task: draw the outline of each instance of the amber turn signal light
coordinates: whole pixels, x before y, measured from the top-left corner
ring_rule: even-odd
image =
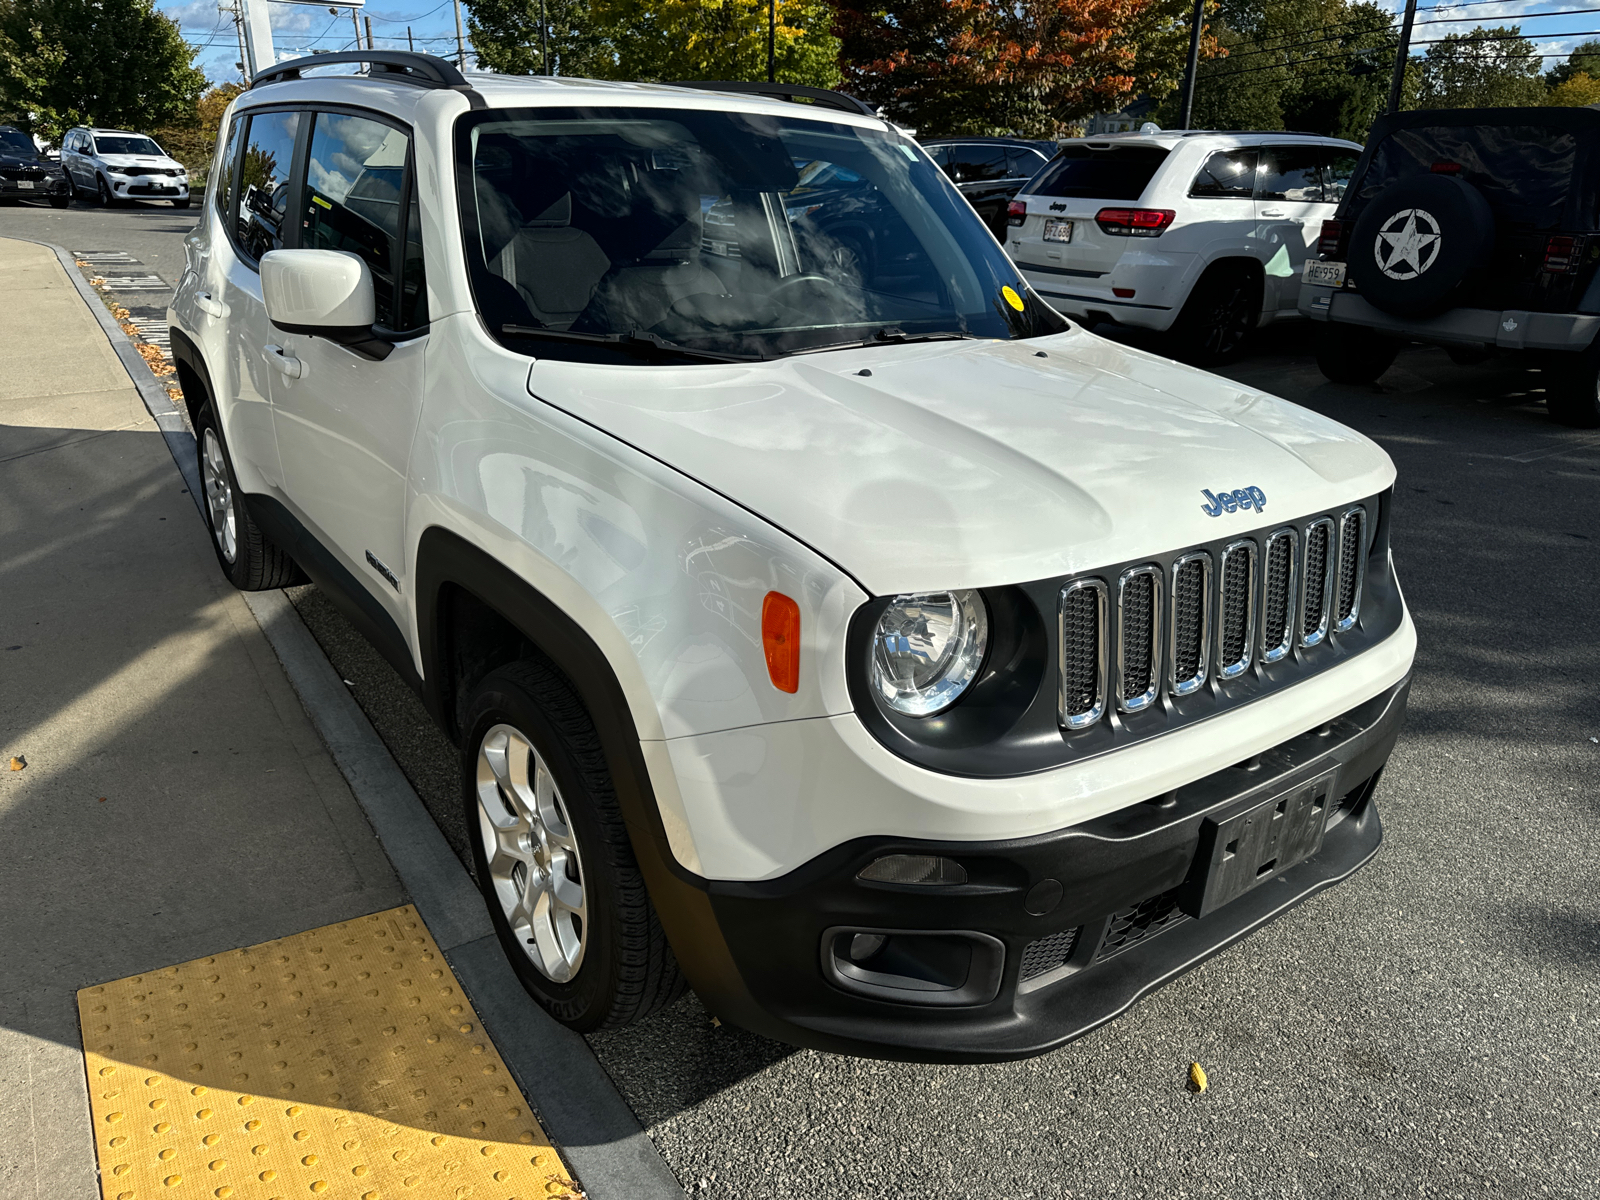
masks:
[[[774,686],[783,692],[794,693],[798,691],[800,652],[800,611],[795,601],[782,593],[771,591],[765,596],[762,607],[762,639],[769,676]]]

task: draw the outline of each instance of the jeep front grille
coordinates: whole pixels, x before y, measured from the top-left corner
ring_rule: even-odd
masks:
[[[1060,723],[1071,730],[1093,725],[1104,715],[1106,703],[1107,649],[1107,597],[1105,584],[1097,579],[1077,580],[1063,588],[1060,599],[1059,628],[1061,694]]]
[[[1200,551],[1181,556],[1173,563],[1171,587],[1170,638],[1168,657],[1170,672],[1168,684],[1173,695],[1187,695],[1199,689],[1205,682],[1208,672],[1208,642],[1210,633],[1212,566],[1210,554]]]
[[[1262,668],[1284,662],[1298,646],[1305,651],[1358,626],[1369,535],[1367,508],[1355,505],[1335,517],[1317,516],[1299,527],[1279,527],[1260,540],[1242,537],[1221,547],[1180,552],[1165,567],[1152,561],[1129,568],[1117,577],[1114,590],[1101,577],[1071,579],[1059,592],[1058,623],[1059,724],[1069,731],[1085,730],[1103,721],[1112,695],[1120,713],[1133,714],[1153,706],[1163,694],[1180,701],[1215,681],[1222,689],[1260,663]]]
[[[1127,713],[1140,711],[1154,703],[1160,692],[1161,599],[1162,569],[1152,564],[1129,569],[1121,577],[1118,584],[1117,657],[1118,708]]]
[[[1019,982],[1027,982],[1065,965],[1076,947],[1081,927],[1074,927],[1030,942],[1023,951],[1019,972]]]
[[[1329,609],[1333,579],[1330,570],[1330,546],[1334,527],[1331,518],[1320,518],[1306,526],[1304,541],[1305,547],[1301,594],[1300,635],[1301,645],[1308,647],[1319,644],[1326,636],[1329,623]]]
[[[1222,551],[1218,585],[1218,678],[1225,680],[1235,678],[1248,669],[1252,660],[1256,603],[1256,547],[1253,541],[1246,539],[1231,543]]]
[[[1332,625],[1335,631],[1342,633],[1353,628],[1359,616],[1359,604],[1364,578],[1366,514],[1364,509],[1358,506],[1345,511],[1340,520],[1338,569],[1336,598]]]

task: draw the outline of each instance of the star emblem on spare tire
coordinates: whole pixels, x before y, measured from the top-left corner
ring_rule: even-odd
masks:
[[[1438,222],[1429,212],[1419,208],[1409,208],[1396,213],[1380,228],[1375,245],[1376,263],[1386,276],[1399,280],[1414,279],[1429,269],[1436,260],[1442,243]]]

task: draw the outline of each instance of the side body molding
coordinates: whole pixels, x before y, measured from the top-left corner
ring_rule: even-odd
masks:
[[[680,865],[672,854],[639,737],[622,688],[602,651],[585,631],[555,604],[500,562],[456,534],[435,526],[422,533],[416,551],[415,598],[420,657],[424,670],[423,699],[433,717],[454,741],[460,741],[459,706],[464,699],[456,648],[451,641],[451,608],[463,593],[495,611],[563,674],[585,705],[599,734],[632,847],[669,941],[691,985],[715,1011],[759,1029],[760,1012],[738,972],[713,914],[705,881]]]

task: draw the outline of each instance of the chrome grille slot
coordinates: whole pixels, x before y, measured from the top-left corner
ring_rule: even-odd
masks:
[[[1194,692],[1204,684],[1208,673],[1208,639],[1210,628],[1212,563],[1210,555],[1202,551],[1184,555],[1175,560],[1172,567],[1168,654],[1170,694],[1181,696]]]
[[[1061,592],[1058,614],[1060,695],[1059,721],[1067,729],[1082,729],[1100,720],[1106,709],[1107,672],[1107,616],[1108,602],[1106,585],[1099,578],[1071,582]]]
[[[1297,584],[1296,578],[1298,539],[1294,529],[1282,529],[1271,534],[1266,543],[1263,591],[1262,632],[1262,656],[1265,663],[1281,661],[1292,650]]]
[[[1137,712],[1152,705],[1159,694],[1160,665],[1157,657],[1161,648],[1162,568],[1152,564],[1134,568],[1123,573],[1118,582],[1117,653],[1117,703],[1122,712]]]
[[[1333,573],[1329,559],[1334,528],[1331,518],[1320,518],[1307,525],[1305,532],[1305,546],[1300,603],[1300,644],[1309,647],[1321,643],[1327,636],[1332,596]]]
[[[1240,540],[1227,545],[1222,552],[1219,573],[1217,606],[1218,640],[1217,674],[1221,680],[1232,679],[1244,673],[1251,665],[1256,614],[1256,544],[1250,540]]]
[[[1359,616],[1360,601],[1364,580],[1366,514],[1364,508],[1357,506],[1346,511],[1340,518],[1338,567],[1333,627],[1336,632],[1346,632],[1353,628]]]

